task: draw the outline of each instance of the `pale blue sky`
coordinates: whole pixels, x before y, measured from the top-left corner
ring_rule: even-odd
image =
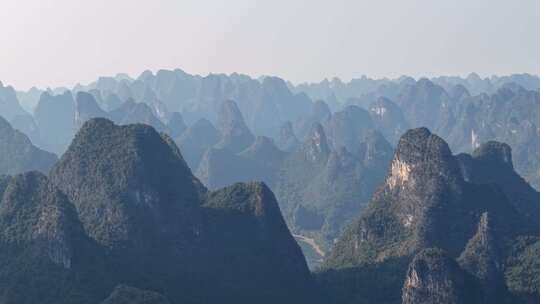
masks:
[[[188,72],[205,75],[210,72],[242,72],[253,76],[276,75],[296,82],[313,81],[338,76],[346,80],[365,74],[374,77],[394,77],[404,74],[415,76],[431,76],[443,74],[465,75],[473,71],[483,76],[525,72],[540,74],[540,0],[534,0],[441,0],[351,1],[290,0],[286,1],[222,0],[175,1],[171,0],[0,0],[0,81],[21,88],[72,85],[77,82],[89,82],[101,75],[113,75],[121,71],[136,76],[145,69],[181,68]]]

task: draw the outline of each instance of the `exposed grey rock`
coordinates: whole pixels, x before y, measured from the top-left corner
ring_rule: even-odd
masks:
[[[456,304],[477,303],[474,294],[472,283],[468,278],[465,272],[461,270],[458,264],[450,257],[441,250],[432,248],[423,250],[415,256],[409,267],[403,288],[403,304],[430,304],[434,303],[447,304]]]

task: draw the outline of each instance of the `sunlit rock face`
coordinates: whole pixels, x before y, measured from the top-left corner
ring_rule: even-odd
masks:
[[[410,255],[421,248],[438,247],[448,250],[452,254],[460,254],[468,240],[467,236],[477,224],[480,214],[472,213],[470,217],[462,217],[460,209],[473,210],[487,208],[481,203],[473,202],[478,194],[470,189],[470,185],[464,180],[459,162],[453,155],[445,142],[425,128],[408,130],[401,138],[397,147],[385,182],[374,195],[370,204],[361,217],[354,223],[337,244],[334,257],[330,254],[329,262],[333,263],[337,261],[355,263],[365,260],[383,261],[391,257]],[[487,190],[480,190],[487,197],[493,197],[502,210],[509,207],[501,195]],[[457,229],[450,228],[448,224],[458,220],[468,223]],[[446,234],[455,234],[455,237],[440,238]],[[381,227],[376,223],[385,223]]]
[[[519,279],[524,271],[532,274],[537,272],[531,269],[525,270],[518,261],[528,261],[537,255],[538,238],[540,231],[530,215],[535,209],[534,198],[536,194],[523,185],[523,181],[513,171],[511,151],[507,145],[493,142],[483,145],[472,155],[453,155],[445,142],[425,128],[408,130],[400,139],[386,179],[362,214],[347,228],[332,250],[325,258],[323,269],[328,269],[328,274],[339,271],[360,276],[372,276],[374,272],[382,276],[369,283],[370,289],[383,287],[389,293],[385,296],[360,290],[360,285],[351,285],[349,293],[354,297],[364,292],[380,302],[395,303],[399,293],[404,303],[520,303],[515,297],[526,299],[538,299],[534,292],[525,292],[523,288],[535,288],[528,281]],[[405,279],[400,294],[393,278],[397,276]],[[384,275],[391,268],[392,274]],[[521,297],[520,292],[528,295]]]
[[[430,304],[434,303],[449,304],[456,304],[477,303],[475,295],[470,293],[474,286],[470,286],[473,282],[454,260],[443,251],[438,249],[425,249],[416,255],[410,265],[407,273],[403,288],[402,304]]]
[[[314,124],[309,135],[307,140],[304,145],[304,149],[308,159],[314,162],[320,161],[324,163],[330,152],[330,149],[325,132],[320,124]]]

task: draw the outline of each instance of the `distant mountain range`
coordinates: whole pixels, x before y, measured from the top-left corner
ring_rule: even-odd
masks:
[[[240,74],[197,76],[178,71],[145,72],[135,79],[128,76],[104,77],[89,85],[22,92],[0,83],[0,245],[3,262],[0,266],[0,303],[83,303],[256,303],[533,303],[540,302],[539,271],[540,205],[540,78],[526,74],[482,79],[477,75],[416,80],[412,78],[334,80],[296,86],[276,77],[251,78]]]
[[[408,128],[427,127],[445,139],[454,151],[472,153],[480,144],[493,140],[508,143],[514,152],[514,168],[535,188],[540,188],[540,158],[536,152],[540,146],[537,109],[540,102],[540,77],[525,74],[481,79],[477,74],[466,77],[443,77],[416,80],[410,77],[377,80],[364,77],[346,82],[337,79],[295,86],[275,77],[252,78],[238,74],[213,74],[203,77],[186,73],[180,70],[160,70],[156,74],[146,71],[135,79],[123,74],[112,77],[102,77],[88,85],[78,85],[71,89],[61,88],[42,91],[34,88],[26,92],[18,92],[10,86],[0,86],[0,109],[11,126],[25,134],[35,146],[61,156],[67,148],[74,135],[86,120],[95,117],[105,117],[119,124],[144,123],[170,135],[180,148],[189,166],[208,187],[216,188],[241,181],[262,180],[276,191],[285,214],[291,230],[297,230],[293,224],[296,206],[316,206],[321,198],[310,191],[311,199],[300,193],[308,188],[301,187],[294,191],[292,175],[310,171],[308,167],[287,165],[309,137],[313,124],[321,124],[330,149],[343,157],[348,154],[357,157],[367,133],[376,130],[393,146]],[[310,230],[302,232],[316,237],[323,247],[330,246],[335,236],[345,225],[330,223],[332,231],[324,238]],[[369,197],[375,186],[367,186],[357,190],[368,196],[353,196],[355,211]],[[349,178],[342,177],[335,191],[346,195]],[[329,211],[299,209],[300,214],[307,214],[314,219]],[[369,173],[370,179],[361,182],[377,186],[382,175]],[[377,172],[385,172],[386,162],[378,162]],[[257,141],[257,143],[246,156],[241,153]],[[357,172],[342,175],[353,174],[358,182],[361,175]],[[325,175],[320,170],[315,174],[321,178]],[[332,206],[351,203],[331,202]],[[326,165],[326,157],[318,166]],[[301,184],[309,181],[300,179]]]
[[[446,140],[454,151],[470,153],[482,143],[492,140],[506,142],[513,148],[516,168],[535,188],[540,188],[540,161],[531,153],[538,145],[537,114],[540,86],[540,78],[529,74],[519,74],[499,77],[481,78],[474,73],[465,78],[444,76],[417,80],[406,76],[395,79],[372,79],[364,77],[345,82],[337,78],[316,83],[294,85],[276,77],[251,78],[240,74],[211,74],[204,77],[177,70],[146,71],[135,79],[121,73],[115,77],[102,77],[88,85],[78,85],[70,90],[66,88],[49,89],[44,91],[34,88],[24,93],[7,86],[0,86],[0,107],[2,116],[31,139],[36,146],[60,155],[65,151],[69,142],[86,117],[109,117],[118,123],[143,122],[170,133],[175,139],[181,137],[184,130],[201,119],[206,119],[221,132],[219,118],[222,105],[227,100],[233,100],[243,116],[245,126],[255,136],[267,136],[279,144],[282,127],[290,122],[297,138],[301,143],[314,122],[322,123],[334,112],[340,112],[351,104],[367,110],[371,119],[363,118],[362,123],[381,132],[389,142],[395,145],[401,134],[409,128],[428,127]],[[79,103],[90,103],[78,100],[78,92],[86,92],[92,95],[97,106],[86,108]],[[185,157],[196,162],[192,167],[195,171],[204,151]],[[193,149],[207,149],[209,145],[204,145]],[[180,119],[180,125],[173,125]]]
[[[14,129],[7,121],[0,116],[0,175],[12,175],[27,171],[39,171],[47,173],[56,162],[59,159],[53,154],[40,149],[34,146],[26,135],[19,131]]]

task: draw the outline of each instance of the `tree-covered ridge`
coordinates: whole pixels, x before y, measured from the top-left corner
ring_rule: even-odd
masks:
[[[60,161],[51,172],[51,178],[70,198],[77,207],[87,231],[99,242],[112,247],[124,247],[126,242],[157,242],[155,223],[169,224],[177,227],[172,231],[181,229],[177,222],[189,222],[192,216],[196,217],[196,209],[199,195],[206,190],[191,175],[191,171],[180,157],[154,129],[145,125],[115,126],[112,122],[102,119],[93,119],[84,125]]]
[[[462,270],[454,259],[442,250],[434,248],[427,248],[418,253],[414,258],[409,266],[403,288],[402,304],[425,304],[434,303],[449,304],[468,303],[473,304],[481,301],[472,277]]]
[[[305,142],[297,149],[288,155],[280,168],[275,187],[276,193],[285,217],[291,228],[296,233],[307,235],[316,239],[318,244],[326,249],[330,248],[347,224],[367,203],[371,195],[378,185],[384,178],[384,174],[390,160],[392,148],[384,138],[376,131],[364,130],[366,137],[355,138],[354,151],[348,150],[345,146],[335,149],[331,147],[324,128],[319,124],[314,124]]]
[[[481,303],[537,302],[538,298],[538,237],[539,193],[526,182],[534,183],[538,165],[538,79],[524,75],[498,79],[455,78],[378,80],[358,79],[346,84],[335,81],[318,86],[321,99],[313,102],[302,93],[317,87],[295,86],[273,77],[256,80],[243,75],[193,76],[178,70],[144,74],[135,80],[127,77],[103,78],[89,86],[43,92],[34,114],[10,115],[9,124],[28,135],[36,145],[60,152],[68,150],[49,178],[74,207],[91,254],[101,257],[101,264],[88,259],[87,265],[96,265],[94,275],[74,273],[88,283],[100,275],[109,279],[88,292],[89,285],[72,287],[79,301],[101,302],[119,284],[159,293],[172,302],[212,302],[217,301],[256,302],[311,302],[313,286],[303,258],[284,224],[283,219],[298,238],[314,242],[328,254],[317,286],[328,293],[328,302],[398,303],[403,300],[405,282],[410,279],[427,288],[414,290],[407,299],[451,285],[466,277],[472,281]],[[444,284],[420,284],[411,271],[431,258],[421,253],[436,246],[435,261],[454,261],[459,267],[458,275],[432,276],[441,269],[436,262],[425,274],[428,281],[441,279]],[[0,91],[0,107],[13,104],[13,89]],[[12,177],[0,178],[0,195],[8,186]],[[411,130],[398,140],[407,128],[426,125],[439,137],[424,128]],[[394,161],[390,142],[398,145]],[[234,184],[261,179],[268,187],[260,183]],[[432,293],[426,299],[440,299],[441,294]],[[451,152],[470,152],[474,153],[455,156]],[[9,232],[23,228],[6,226]],[[154,126],[127,125],[140,122]],[[48,135],[44,142],[33,140]],[[103,116],[115,122],[93,118]],[[81,129],[70,147],[69,141]],[[210,297],[204,290],[216,291]],[[461,302],[460,294],[451,300]],[[278,203],[269,189],[275,190]]]
[[[314,286],[304,258],[299,247],[290,233],[282,217],[276,200],[272,192],[265,184],[252,182],[246,184],[240,183],[209,193],[205,203],[205,226],[211,229],[210,252],[217,263],[212,265],[216,272],[216,287],[220,296],[213,297],[212,301],[220,302],[247,301],[254,298],[260,303],[268,303],[283,302],[290,303],[319,302],[319,293]],[[252,268],[245,268],[248,264]]]
[[[458,157],[453,156],[447,144],[441,139],[424,128],[409,130],[401,138],[395,153],[386,181],[374,195],[368,207],[358,219],[350,225],[328,256],[324,265],[325,270],[320,276],[324,282],[338,273],[355,273],[359,276],[368,269],[374,267],[379,268],[378,279],[366,284],[384,284],[390,291],[387,297],[378,298],[382,302],[397,303],[399,291],[396,283],[388,276],[397,274],[405,281],[406,263],[394,264],[393,273],[385,271],[384,265],[398,259],[412,262],[411,267],[415,268],[413,258],[424,249],[434,247],[445,251],[451,258],[460,262],[460,266],[467,276],[472,276],[478,287],[470,292],[479,294],[481,303],[505,303],[520,302],[526,299],[538,299],[540,295],[530,281],[516,281],[516,276],[509,276],[509,271],[514,274],[521,271],[515,260],[530,258],[534,252],[534,242],[540,235],[540,230],[534,222],[527,219],[527,214],[516,208],[515,196],[504,187],[499,189],[484,183],[489,181],[478,179],[473,184],[465,179],[465,172],[472,173],[472,164],[464,168]],[[484,159],[503,161],[511,168],[510,150],[500,144],[490,143],[476,151],[473,162],[480,162]],[[413,277],[410,271],[403,292],[403,301],[410,303],[425,303],[411,298],[426,299],[425,289],[418,294],[414,289],[423,284],[415,272]],[[443,294],[433,294],[426,298],[448,299],[444,293],[452,294],[451,290],[441,289],[443,277],[430,277],[441,275],[436,269],[425,274],[427,282],[441,285],[426,289],[430,293],[439,292]],[[350,295],[342,301],[347,304],[350,299],[363,296],[357,292],[367,292],[366,297],[372,298],[371,292],[352,286],[343,292]],[[530,244],[516,248],[523,238],[532,239]],[[494,181],[508,172],[492,172]],[[529,267],[529,277],[537,276],[535,268]],[[463,303],[464,300],[452,300],[447,303]],[[531,293],[515,292],[526,288]],[[329,282],[332,291],[336,282]],[[520,183],[518,175],[514,182]],[[482,170],[479,165],[474,170]],[[505,293],[506,288],[512,292]],[[475,296],[469,293],[467,297]]]
[[[0,205],[0,253],[2,260],[0,275],[0,284],[3,290],[0,301],[4,303],[96,303],[105,295],[112,276],[104,262],[104,256],[90,238],[87,237],[74,207],[63,193],[42,174],[37,172],[30,172],[14,176],[9,182],[4,192]]]
[[[122,74],[115,77],[100,77],[96,82],[67,89],[34,90],[13,94],[13,89],[5,86],[4,97],[16,102],[17,98],[26,105],[35,103],[33,115],[14,115],[10,124],[28,135],[37,146],[62,153],[82,123],[89,118],[102,116],[112,119],[116,124],[145,123],[171,136],[176,142],[190,167],[208,188],[213,189],[239,182],[262,180],[275,190],[290,228],[296,233],[315,240],[319,247],[329,247],[343,228],[359,208],[363,207],[384,175],[385,165],[367,174],[356,165],[347,165],[355,169],[341,170],[342,175],[320,174],[316,184],[305,188],[292,186],[283,191],[275,187],[283,167],[271,157],[244,158],[241,152],[256,138],[271,139],[281,150],[293,154],[305,140],[313,122],[323,126],[330,148],[334,153],[334,163],[351,164],[351,155],[355,158],[367,133],[373,128],[394,145],[405,130],[411,127],[427,126],[447,141],[454,152],[469,152],[491,139],[506,142],[514,149],[514,168],[536,187],[539,163],[536,156],[540,141],[537,133],[538,77],[527,75],[515,75],[483,79],[474,74],[466,78],[457,77],[378,79],[360,78],[346,83],[336,79],[315,84],[296,86],[275,77],[254,78],[240,74],[197,76],[178,70],[171,71],[145,72],[135,79]],[[298,230],[292,220],[296,212],[301,222],[308,222],[309,230]],[[330,208],[312,208],[317,200],[329,202]],[[299,205],[310,208],[295,208]]]
[[[318,293],[301,251],[286,226],[273,193],[262,183],[239,184],[210,193],[191,173],[179,150],[168,135],[158,133],[151,127],[144,125],[119,126],[106,119],[94,118],[83,125],[65,154],[51,172],[50,179],[40,173],[32,172],[0,179],[0,254],[4,262],[0,266],[0,286],[3,292],[0,298],[4,303],[122,303],[129,301],[140,303],[217,303],[222,301],[240,303],[277,303],[318,302]]]

